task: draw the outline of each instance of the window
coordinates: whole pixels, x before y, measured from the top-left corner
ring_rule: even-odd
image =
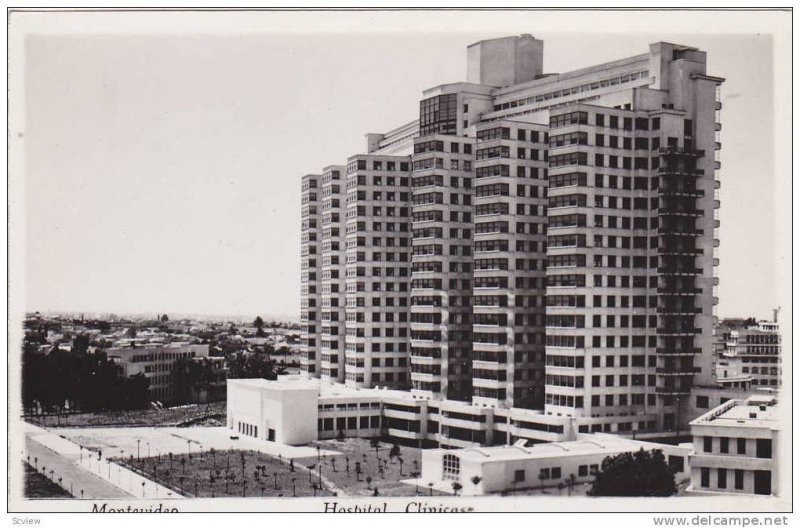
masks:
[[[744,489],[744,470],[740,469],[734,469],[734,489],[740,490]]]
[[[437,133],[442,134],[455,135],[457,123],[457,94],[448,94],[433,97],[420,101],[420,135],[423,136]]]
[[[456,455],[452,454],[445,454],[443,457],[443,474],[445,479],[457,480],[460,473],[460,463],[459,459]]]
[[[744,438],[737,438],[737,454],[746,454],[746,439]]]
[[[717,483],[717,487],[721,489],[727,488],[727,469],[723,468],[718,468]]]
[[[710,485],[709,480],[710,482],[710,469],[705,467],[701,467],[703,468],[700,468],[701,476],[701,487],[708,488]]]
[[[729,451],[729,441],[730,439],[726,437],[721,437],[720,440],[720,453],[728,453]]]
[[[704,446],[703,448],[704,452],[708,453],[712,452],[712,447],[713,441],[712,437],[703,437]]]
[[[579,477],[583,477],[588,476],[588,466],[586,465],[580,465],[578,469],[578,475]]]
[[[756,439],[756,458],[772,458],[772,439]]]
[[[521,470],[515,470],[514,475],[514,482],[517,483],[524,482],[525,480],[525,471],[520,469]]]

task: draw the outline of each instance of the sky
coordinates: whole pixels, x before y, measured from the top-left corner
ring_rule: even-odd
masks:
[[[385,131],[415,119],[422,90],[440,84],[466,80],[466,46],[478,40],[514,34],[520,31],[406,31],[372,33],[336,31],[294,35],[283,31],[203,34],[182,31],[134,34],[36,34],[25,37],[24,64],[25,119],[18,136],[24,139],[24,294],[26,310],[132,313],[193,313],[299,317],[300,177],[365,151],[364,133]],[[544,71],[561,72],[647,52],[649,43],[663,40],[695,46],[708,52],[708,74],[727,78],[723,87],[719,315],[768,317],[779,299],[773,263],[775,248],[775,168],[773,162],[773,44],[769,34],[563,33],[533,22],[527,32],[545,41]]]

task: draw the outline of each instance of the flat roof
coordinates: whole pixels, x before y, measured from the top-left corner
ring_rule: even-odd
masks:
[[[315,388],[307,383],[301,381],[289,380],[268,380],[261,378],[246,378],[244,379],[228,379],[227,381],[235,385],[242,385],[248,387],[275,390],[310,390]]]
[[[732,400],[723,404],[692,421],[689,425],[698,426],[706,426],[773,429],[778,429],[778,415],[777,398],[773,395],[754,395],[745,400]]]
[[[769,427],[777,425],[777,407],[773,405],[765,406],[763,411],[758,404],[752,405],[749,404],[745,405],[737,405],[713,419],[706,422],[717,426],[748,427],[754,427],[758,428]]]
[[[482,462],[507,461],[552,458],[577,455],[610,455],[641,450],[662,449],[666,447],[676,447],[635,440],[604,434],[583,434],[576,440],[572,441],[543,443],[525,447],[509,445],[459,449],[461,450],[437,450],[446,453],[457,454],[460,459]]]

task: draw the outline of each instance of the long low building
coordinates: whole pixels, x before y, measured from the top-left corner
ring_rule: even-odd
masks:
[[[320,439],[387,436],[397,442],[424,447],[460,448],[512,443],[522,439],[532,443],[559,441],[574,439],[576,429],[568,419],[525,409],[499,409],[467,402],[433,399],[406,391],[383,388],[358,388],[316,380],[306,380],[291,376],[281,376],[278,380],[248,379],[228,380],[227,426],[234,432],[265,440],[294,445],[301,445]]]
[[[691,451],[691,444],[667,445],[639,441],[601,433],[589,434],[579,434],[577,439],[573,441],[538,444],[531,446],[519,444],[455,450],[441,449],[426,450],[422,452],[422,482],[432,484],[435,489],[450,490],[455,483],[459,483],[462,495],[480,495],[535,488],[568,487],[592,482],[606,457],[645,450],[660,449],[675,473],[676,482],[689,478],[688,457]]]
[[[437,399],[409,391],[380,388],[359,388],[317,379],[304,379],[297,376],[280,376],[277,381],[257,380],[228,380],[228,427],[237,433],[270,440],[270,429],[274,429],[274,441],[301,445],[315,440],[342,437],[388,437],[397,442],[422,447],[462,448],[513,444],[522,439],[529,444],[569,441],[584,433],[610,433],[635,436],[640,439],[653,438],[657,435],[636,434],[632,431],[613,431],[611,419],[571,417],[534,410],[517,408],[502,408],[471,402]],[[692,401],[693,417],[705,413],[710,408],[729,399],[747,397],[746,392],[704,387]],[[285,415],[293,417],[277,428],[267,426],[267,422],[275,423],[275,417]],[[305,412],[301,414],[292,412],[297,399],[303,399]],[[298,436],[294,430],[304,431]],[[238,427],[240,422],[249,426]]]

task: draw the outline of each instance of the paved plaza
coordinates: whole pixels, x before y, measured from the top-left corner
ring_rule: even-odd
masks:
[[[94,451],[102,450],[104,457],[116,458],[121,457],[128,458],[132,455],[142,457],[165,455],[169,453],[178,454],[205,452],[212,448],[217,451],[230,450],[251,450],[286,459],[294,459],[317,456],[319,452],[313,447],[284,445],[235,434],[223,427],[124,427],[120,428],[61,428],[57,430],[58,434],[86,449]],[[323,450],[320,454],[335,455],[339,452]]]

